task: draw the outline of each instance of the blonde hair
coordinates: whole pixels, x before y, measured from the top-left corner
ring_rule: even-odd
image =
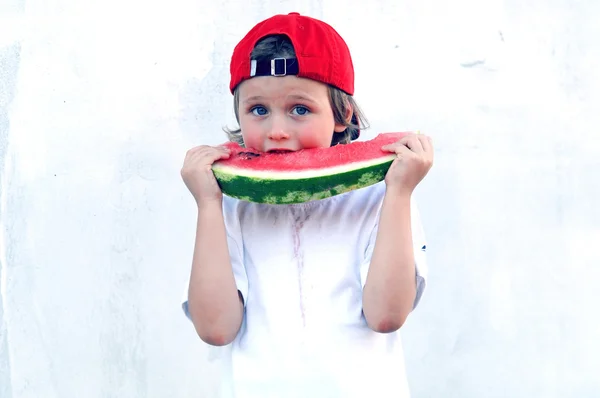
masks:
[[[335,87],[328,85],[329,100],[332,108],[334,119],[336,124],[344,125],[346,129],[340,133],[334,132],[332,139],[331,146],[339,144],[346,144],[359,137],[359,131],[368,128],[367,121],[362,111],[352,96]],[[274,57],[295,57],[295,52],[291,42],[285,35],[272,35],[264,38],[257,43],[250,57],[257,60],[270,59]],[[243,139],[240,128],[232,129],[224,128],[229,140],[244,146]],[[234,107],[234,112],[237,123],[239,124],[239,94],[237,86],[234,91],[233,103]],[[348,110],[352,110],[352,117],[347,121]]]

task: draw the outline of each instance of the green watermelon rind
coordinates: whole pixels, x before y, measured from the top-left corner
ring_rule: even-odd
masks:
[[[213,167],[213,172],[222,191],[225,195],[245,201],[268,204],[295,204],[324,199],[376,184],[384,179],[387,172],[396,155],[394,154],[358,164],[351,164],[341,167],[333,167],[329,169],[300,172],[286,172],[242,170],[226,167]]]

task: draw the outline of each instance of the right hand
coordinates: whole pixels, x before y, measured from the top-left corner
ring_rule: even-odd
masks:
[[[193,196],[199,206],[203,202],[222,199],[222,193],[212,171],[212,165],[216,160],[229,158],[230,152],[226,147],[215,147],[203,145],[192,148],[187,151],[183,166],[181,170],[181,175],[185,184]]]

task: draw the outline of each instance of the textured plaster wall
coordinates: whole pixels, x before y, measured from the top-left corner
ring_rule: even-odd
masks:
[[[219,143],[226,139],[220,128],[234,123],[228,84],[228,60],[234,44],[255,22],[274,13],[295,11],[326,19],[346,38],[354,54],[357,77],[357,98],[372,123],[365,139],[381,131],[418,129],[433,136],[437,150],[435,167],[417,192],[429,241],[430,276],[428,292],[404,330],[409,377],[414,397],[479,398],[600,397],[600,292],[600,130],[600,2],[556,0],[371,1],[348,0],[260,1],[149,1],[3,0],[0,4],[0,398],[218,397],[215,380],[228,367],[201,343],[180,310],[180,299],[190,266],[195,224],[195,206],[178,175],[185,150],[200,143]]]

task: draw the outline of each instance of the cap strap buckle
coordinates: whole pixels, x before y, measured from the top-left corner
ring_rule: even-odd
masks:
[[[250,77],[259,76],[278,76],[295,75],[299,74],[297,58],[281,58],[277,58],[258,61],[251,59],[250,68]]]
[[[285,76],[287,73],[287,63],[285,58],[275,58],[271,60],[271,75],[274,76]]]

